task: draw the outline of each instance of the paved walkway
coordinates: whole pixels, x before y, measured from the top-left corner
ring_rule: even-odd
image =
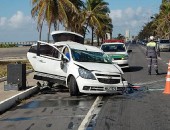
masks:
[[[27,74],[27,81],[26,83],[27,85],[25,90],[17,91],[19,90],[11,90],[5,91],[4,89],[4,85],[6,81],[0,82],[0,112],[5,110],[9,108],[18,100],[24,99],[25,98],[30,95],[34,92],[38,90],[38,87],[35,87],[37,82],[37,81],[33,79],[34,72]]]

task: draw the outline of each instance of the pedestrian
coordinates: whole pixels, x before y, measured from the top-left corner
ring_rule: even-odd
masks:
[[[160,51],[158,46],[156,42],[154,42],[154,36],[150,36],[149,41],[146,45],[147,48],[146,55],[148,62],[148,75],[151,75],[152,66],[153,66],[157,75],[159,74],[158,71],[158,65],[157,58],[160,57]]]

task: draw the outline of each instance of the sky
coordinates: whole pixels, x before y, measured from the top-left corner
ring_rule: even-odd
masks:
[[[0,0],[0,42],[9,42],[30,41],[37,41],[39,36],[39,34],[36,28],[37,24],[36,20],[31,17],[31,10],[32,6],[31,4],[31,0]],[[112,17],[113,27],[114,25],[113,32],[113,37],[116,37],[119,33],[123,35],[125,35],[125,31],[129,29],[131,36],[136,36],[145,24],[146,23],[150,21],[151,19],[150,17],[157,13],[159,13],[159,8],[162,0],[104,0],[109,3],[110,15],[111,19]],[[47,32],[48,32],[46,27],[44,27],[43,30],[42,39],[45,40],[47,39]],[[89,33],[86,37],[91,37]]]

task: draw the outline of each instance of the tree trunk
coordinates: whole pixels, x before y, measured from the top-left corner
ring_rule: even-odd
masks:
[[[48,36],[47,41],[49,44],[50,36],[51,26],[51,22],[48,29]]]
[[[97,41],[98,45],[97,43],[98,47],[100,45],[99,40],[99,36],[97,36]]]
[[[41,25],[40,26],[39,35],[39,39],[41,42],[41,37],[42,33],[43,21]]]
[[[87,22],[85,29],[84,28],[84,33],[83,37],[85,38],[86,32],[88,25],[88,24]]]
[[[92,39],[91,44],[93,47],[93,42],[94,32],[94,28],[92,26]]]

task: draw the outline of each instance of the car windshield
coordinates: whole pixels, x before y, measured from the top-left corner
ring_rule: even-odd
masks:
[[[169,40],[160,40],[160,43],[163,44],[169,44],[170,42]]]
[[[89,62],[98,63],[113,64],[110,57],[106,54],[102,52],[98,52],[88,51],[83,50],[71,49],[72,56],[73,60],[80,62]]]
[[[124,44],[105,44],[107,45],[102,45],[101,49],[105,52],[125,52],[126,51],[125,46]]]

